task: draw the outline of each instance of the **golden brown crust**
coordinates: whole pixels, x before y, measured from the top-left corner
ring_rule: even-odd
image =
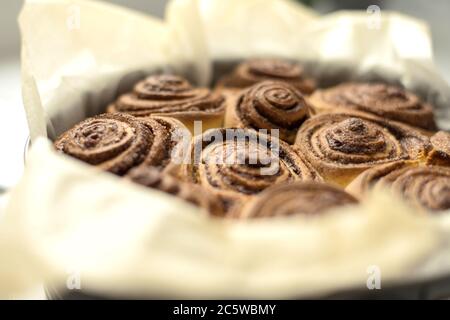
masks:
[[[393,162],[376,166],[370,169],[364,171],[359,175],[346,187],[346,191],[361,200],[368,191],[372,189],[379,181],[381,179],[387,175],[392,172],[409,166],[413,166],[418,165],[418,162],[401,160]]]
[[[225,76],[219,81],[218,86],[220,88],[246,88],[264,80],[276,80],[286,82],[293,86],[303,94],[310,94],[315,90],[316,84],[314,80],[305,76],[304,72],[301,66],[295,63],[280,59],[252,59],[239,64],[231,74]]]
[[[105,114],[86,119],[61,135],[54,143],[56,149],[62,152],[78,159],[116,174],[122,175],[132,167],[139,164],[144,161],[151,147],[151,134],[147,126],[133,117],[122,114]]]
[[[57,150],[107,171],[120,175],[124,174],[133,167],[140,165],[148,165],[163,168],[171,161],[173,156],[182,156],[184,139],[191,134],[178,120],[159,117],[139,119],[126,114],[116,113],[100,115],[84,120],[60,136],[54,143]]]
[[[192,136],[187,128],[181,122],[176,119],[167,117],[151,116],[153,117],[140,119],[149,129],[153,136],[151,148],[146,158],[143,163],[143,165],[158,167],[162,169],[166,167],[172,162],[181,163],[185,155],[188,144]]]
[[[279,81],[263,81],[244,90],[234,104],[229,106],[225,122],[225,127],[233,127],[248,128],[257,130],[262,129],[270,130],[274,129],[278,129],[280,138],[289,143],[293,143],[299,127],[309,116],[309,107],[302,95],[296,88],[287,83]]]
[[[416,163],[398,162],[381,166],[375,167],[363,173],[350,184],[346,190],[351,193],[360,197],[367,193],[368,190],[376,188],[388,188],[414,205],[433,211],[440,211],[450,209],[450,168],[446,167],[419,165]]]
[[[272,185],[283,182],[300,180],[305,181],[320,181],[321,177],[302,157],[295,148],[291,147],[286,143],[249,129],[212,129],[199,136],[195,137],[191,146],[191,162],[183,167],[181,175],[188,181],[201,185],[209,192],[219,195],[223,200],[227,209],[240,204],[247,199]]]
[[[214,122],[214,125],[222,125],[225,109],[225,102],[223,97],[219,94],[213,93],[207,88],[195,88],[185,79],[181,77],[173,75],[152,75],[141,81],[136,84],[132,92],[122,95],[112,104],[107,109],[108,112],[121,112],[130,114],[137,117],[147,117],[151,115],[155,115],[173,117],[181,121],[191,130],[195,120],[200,120],[204,122],[204,127],[208,127],[208,122]]]
[[[450,166],[450,132],[440,131],[430,138],[432,146],[432,150],[429,154],[427,160],[427,164],[434,165],[446,166]]]
[[[391,183],[393,191],[402,196],[407,200],[417,205],[433,211],[450,210],[450,169],[436,166],[430,166],[424,167],[409,168],[394,172],[380,180],[380,184],[384,184]]]
[[[387,84],[375,83],[346,83],[330,88],[316,91],[307,99],[317,113],[326,113],[340,108],[345,112],[349,110],[354,110],[366,112],[382,117],[404,123],[427,130],[436,130],[436,124],[434,119],[432,106],[422,101],[419,97],[412,93],[401,88]]]
[[[313,117],[304,123],[297,134],[296,144],[304,154],[309,162],[316,168],[326,181],[331,181],[345,186],[360,173],[365,170],[381,164],[402,160],[423,160],[431,146],[427,137],[411,127],[395,122],[382,119],[371,115],[358,112],[350,113],[335,113],[325,114]]]
[[[201,186],[182,182],[174,177],[157,169],[158,168],[147,166],[140,166],[129,171],[126,176],[130,180],[141,185],[168,193],[206,210],[210,215],[221,217],[225,214],[221,199],[214,195],[206,192]]]
[[[314,182],[294,182],[274,186],[265,190],[251,201],[236,218],[261,218],[290,216],[296,214],[317,214],[322,213],[332,208],[345,205],[357,204],[358,202],[355,198],[341,189],[327,184]]]

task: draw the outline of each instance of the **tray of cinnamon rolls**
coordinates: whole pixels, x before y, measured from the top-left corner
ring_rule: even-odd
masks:
[[[105,109],[105,113],[84,120],[62,134],[55,142],[55,148],[61,152],[112,173],[148,186],[188,198],[189,189],[205,197],[200,203],[210,208],[209,198],[215,198],[217,204],[210,214],[227,218],[243,218],[307,213],[314,214],[331,205],[355,203],[373,188],[381,186],[391,189],[411,203],[432,215],[450,209],[450,133],[437,130],[431,105],[423,101],[415,94],[398,86],[380,83],[345,83],[329,88],[316,88],[315,81],[304,74],[299,64],[281,59],[254,59],[240,63],[230,74],[224,75],[215,88],[197,88],[180,75],[151,75],[137,83],[131,92],[122,95]],[[276,162],[278,166],[270,173],[269,166]],[[264,199],[279,198],[268,202],[265,209]],[[200,128],[194,128],[195,121]]]
[[[330,208],[355,205],[374,189],[389,190],[425,215],[439,215],[450,209],[450,133],[438,130],[434,120],[433,107],[414,93],[399,86],[378,82],[345,82],[329,88],[318,88],[314,79],[306,75],[298,63],[276,58],[259,58],[241,62],[229,73],[221,77],[213,88],[196,87],[181,75],[161,74],[151,75],[136,83],[131,91],[120,96],[105,108],[105,112],[82,121],[59,136],[54,143],[54,148],[60,152],[133,182],[172,195],[207,211],[212,218],[237,220],[278,218],[296,215],[314,216],[325,215]],[[66,296],[53,292],[53,297],[79,298],[79,294]],[[424,295],[419,286],[413,286],[418,295]],[[388,293],[397,298],[395,288]],[[341,297],[352,296],[352,292],[347,292]]]
[[[66,15],[62,8],[52,3],[25,6],[21,21],[25,36],[23,92],[31,133],[25,178],[11,198],[18,212],[36,249],[56,271],[79,261],[86,281],[81,291],[68,288],[60,274],[46,285],[50,299],[107,298],[111,297],[162,298],[396,298],[433,299],[450,297],[450,134],[449,89],[429,63],[428,34],[419,22],[393,14],[382,21],[382,29],[373,32],[374,43],[365,42],[366,22],[357,13],[341,13],[322,18],[282,1],[267,1],[265,5],[277,9],[273,22],[281,28],[265,28],[265,10],[258,1],[247,7],[240,4],[216,3],[197,12],[193,2],[173,0],[164,23],[126,12],[99,10],[113,40],[106,53],[98,44],[105,31],[61,30],[45,20],[42,27],[64,33],[60,50],[71,49],[52,61],[33,47],[40,43],[26,25],[35,9]],[[406,25],[422,45],[422,51],[404,53],[411,43],[402,44],[398,36]],[[235,28],[245,27],[247,14],[258,28],[250,28],[245,36],[231,34]],[[109,5],[79,3],[86,12]],[[227,7],[231,25],[222,20],[220,6]],[[122,33],[115,29],[119,23],[139,32]],[[304,18],[305,30],[286,32]],[[342,16],[350,22],[347,29],[338,28]],[[382,290],[374,279],[378,271],[382,274]],[[202,10],[212,10],[205,19]],[[32,191],[42,187],[41,196]],[[66,254],[66,245],[74,254]]]

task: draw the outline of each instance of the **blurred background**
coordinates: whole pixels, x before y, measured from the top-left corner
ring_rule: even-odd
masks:
[[[28,133],[26,121],[21,101],[20,82],[20,63],[19,59],[20,45],[20,37],[16,19],[23,2],[19,0],[2,0],[0,6],[0,132],[0,148],[1,152],[0,175],[0,191],[6,189],[14,184],[20,176],[23,169],[23,152]],[[450,0],[437,0],[431,1],[421,0],[303,0],[301,2],[311,6],[319,12],[326,13],[342,9],[357,9],[366,10],[369,5],[377,5],[383,10],[394,10],[423,19],[429,23],[432,33],[436,62],[447,81],[450,82],[450,20],[448,16],[450,9]],[[162,17],[167,0],[105,0],[105,1],[128,7]]]

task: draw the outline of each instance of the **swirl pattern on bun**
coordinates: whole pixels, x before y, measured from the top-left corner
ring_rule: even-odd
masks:
[[[316,116],[306,121],[300,129],[297,135],[296,144],[302,151],[308,160],[319,172],[325,179],[345,186],[361,172],[377,165],[402,160],[417,160],[425,157],[430,148],[429,139],[418,131],[408,126],[399,123],[387,121],[377,117],[362,113],[333,113]]]
[[[57,150],[90,164],[118,175],[122,175],[132,168],[141,164],[164,168],[175,156],[182,157],[185,151],[184,144],[186,137],[191,134],[178,120],[160,117],[139,119],[126,114],[116,113],[99,115],[85,120],[76,125],[71,129],[61,135],[54,143]]]
[[[320,181],[321,177],[300,155],[299,151],[284,142],[253,130],[245,129],[212,129],[199,136],[195,137],[191,146],[191,162],[185,165],[182,171],[182,175],[186,180],[200,185],[210,192],[219,195],[224,201],[227,210],[236,204],[240,205],[247,198],[255,195],[272,185],[284,182],[290,182],[298,180],[305,181]]]
[[[427,209],[431,211],[440,211],[450,209],[450,168],[446,167],[421,165],[417,163],[410,163],[403,161],[378,166],[364,172],[353,181],[347,188],[348,192],[358,197],[362,197],[369,190],[375,188],[389,188],[395,193],[400,195],[409,202],[419,207]]]
[[[327,184],[314,182],[294,182],[274,186],[265,190],[251,201],[236,218],[261,218],[290,216],[296,214],[320,214],[332,208],[340,206],[357,204],[358,202],[355,198],[343,190]]]
[[[296,133],[301,124],[309,117],[309,107],[302,95],[296,88],[287,83],[279,81],[264,81],[250,87],[242,93],[234,106],[230,106],[227,110],[225,125],[229,127],[238,127],[256,129],[254,130],[265,129],[270,130],[275,129],[279,129],[279,134],[281,139],[289,143],[294,143]]]
[[[185,79],[179,76],[171,75],[152,75],[141,81],[136,84],[132,92],[122,95],[112,104],[108,108],[108,113],[121,112],[130,114],[137,117],[147,117],[151,115],[167,116],[176,118],[181,121],[192,131],[193,121],[197,120],[210,123],[204,123],[203,126],[207,127],[211,125],[221,126],[225,110],[224,98],[220,94],[212,93],[208,88],[195,88]]]
[[[315,90],[316,84],[314,80],[306,76],[301,66],[295,63],[280,59],[264,59],[260,58],[246,61],[238,65],[232,73],[222,78],[217,86],[227,88],[245,88],[265,80],[276,80],[288,83],[304,94],[310,94]]]
[[[433,109],[431,105],[422,101],[418,96],[406,90],[396,86],[378,83],[345,83],[328,89],[321,90],[317,90],[308,100],[317,113],[324,113],[334,111],[338,108],[345,110],[354,110],[371,113],[384,118],[401,122],[417,127],[428,130],[435,130],[436,126],[433,114]]]
[[[416,161],[410,161],[400,160],[389,163],[376,166],[363,172],[359,175],[346,187],[346,191],[353,195],[359,199],[363,198],[366,194],[378,184],[381,179],[389,174],[394,171],[400,170],[409,166],[416,166],[420,163]]]

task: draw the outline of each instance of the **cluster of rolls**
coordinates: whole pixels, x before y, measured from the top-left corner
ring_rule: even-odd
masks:
[[[238,219],[288,216],[296,214],[315,215],[337,206],[357,204],[370,190],[381,187],[391,189],[411,204],[429,212],[439,212],[450,209],[450,133],[442,131],[437,132],[432,106],[404,88],[382,83],[343,83],[334,87],[318,89],[316,81],[307,75],[298,63],[276,59],[255,59],[242,63],[218,81],[213,89],[195,87],[184,78],[173,75],[153,75],[137,83],[132,91],[121,96],[106,108],[106,113],[84,120],[60,136],[55,142],[56,149],[90,164],[145,186],[174,195],[204,209],[212,215]],[[195,130],[196,121],[201,121],[202,132]]]

